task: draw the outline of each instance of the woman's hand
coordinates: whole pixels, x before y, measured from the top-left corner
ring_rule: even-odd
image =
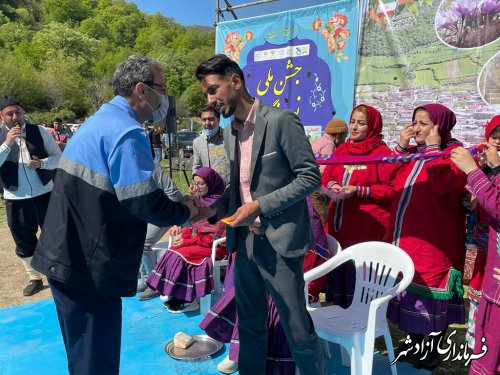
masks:
[[[192,195],[193,196],[197,193],[197,189],[196,186],[195,186],[191,184],[188,189],[188,194]]]
[[[472,156],[465,148],[461,147],[457,147],[451,151],[451,159],[456,166],[465,173],[468,174],[474,170],[478,168]],[[496,149],[495,152],[496,154]]]
[[[438,131],[439,127],[438,125],[434,125],[434,126],[430,131],[425,140],[425,142],[427,146],[432,145],[440,145],[441,143],[441,138]]]
[[[500,159],[498,155],[497,148],[494,146],[486,142],[483,143],[484,148],[485,152],[484,150],[483,156],[485,157],[487,165],[492,168],[494,168],[500,165]]]
[[[178,247],[182,246],[182,245],[184,241],[182,237],[178,237],[174,239],[172,243],[172,247]]]
[[[342,187],[342,186],[337,183],[332,183],[334,184],[328,184],[327,188],[336,192],[340,191]]]
[[[178,236],[182,231],[182,227],[180,226],[174,225],[166,232],[171,236]]]
[[[415,133],[413,128],[413,124],[406,124],[400,133],[399,146],[406,149],[409,145],[411,139],[415,137]]]
[[[341,200],[345,200],[350,198],[354,196],[356,193],[356,187],[351,185],[349,185],[341,188],[341,192],[342,191],[345,193],[339,197]]]

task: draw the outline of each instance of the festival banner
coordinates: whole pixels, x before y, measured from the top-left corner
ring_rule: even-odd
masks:
[[[410,124],[413,109],[419,105],[436,102],[447,106],[454,111],[457,117],[457,124],[451,134],[467,146],[479,141],[483,138],[485,122],[500,112],[500,0],[362,0],[365,7],[360,11],[363,22],[360,41],[356,89],[356,103],[370,104],[382,112],[385,140],[391,147],[398,141],[401,130],[405,124]]]
[[[216,49],[218,53],[224,53],[238,63],[244,71],[246,84],[251,95],[269,105],[294,111],[300,118],[311,141],[319,137],[334,113],[339,117],[347,120],[353,106],[358,34],[358,0],[342,0],[332,3],[246,19],[218,23],[216,35]]]

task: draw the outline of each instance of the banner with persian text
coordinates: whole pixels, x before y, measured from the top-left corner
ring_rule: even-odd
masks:
[[[311,141],[319,136],[334,113],[338,116],[347,120],[353,105],[357,51],[358,29],[358,0],[342,0],[333,3],[240,20],[219,23],[217,27],[216,40],[216,49],[218,53],[224,53],[238,63],[244,71],[246,84],[251,95],[269,105],[292,110],[299,116]]]
[[[411,123],[413,109],[419,105],[436,102],[447,106],[454,111],[457,117],[457,124],[452,132],[453,136],[467,145],[474,144],[483,138],[485,122],[500,112],[500,0],[363,0],[360,18],[362,22],[356,85],[356,103],[368,103],[381,111],[383,117],[385,140],[391,145],[395,144],[404,125]]]

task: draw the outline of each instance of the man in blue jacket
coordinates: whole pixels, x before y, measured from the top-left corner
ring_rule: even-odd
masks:
[[[69,372],[79,374],[118,374],[120,358],[122,296],[133,296],[136,292],[138,271],[148,222],[162,227],[183,223],[205,209],[195,207],[191,200],[183,204],[170,201],[152,177],[154,166],[147,135],[140,124],[151,118],[155,122],[164,118],[169,107],[162,67],[154,58],[133,55],[118,65],[112,80],[115,97],[88,119],[65,149],[55,176],[53,193],[47,213],[45,226],[32,261],[33,267],[47,276],[53,295],[67,355]]]

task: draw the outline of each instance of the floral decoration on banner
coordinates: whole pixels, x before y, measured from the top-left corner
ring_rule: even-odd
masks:
[[[312,24],[312,29],[320,33],[324,37],[327,42],[327,48],[330,53],[334,54],[338,63],[342,60],[348,60],[348,57],[342,50],[345,46],[351,34],[349,29],[344,27],[348,24],[348,20],[347,15],[338,13],[333,15],[329,18],[327,23],[325,23],[318,17]]]
[[[462,48],[470,48],[479,47],[494,41],[500,37],[500,0],[452,0],[447,7],[442,4],[439,10],[436,14],[435,23],[436,29],[440,38],[446,43],[453,47]]]
[[[238,62],[240,57],[241,51],[246,44],[249,40],[253,39],[254,35],[251,31],[247,30],[244,37],[240,36],[238,32],[234,31],[231,32],[226,35],[225,42],[226,45],[223,48],[223,53],[229,57],[236,62]]]

